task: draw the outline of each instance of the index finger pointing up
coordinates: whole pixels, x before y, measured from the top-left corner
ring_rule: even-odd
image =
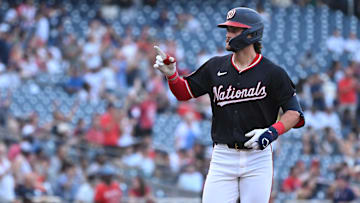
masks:
[[[157,52],[162,58],[163,60],[167,58],[167,56],[158,46],[154,46],[154,47]]]

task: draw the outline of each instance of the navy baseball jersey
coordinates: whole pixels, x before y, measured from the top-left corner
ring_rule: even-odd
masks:
[[[214,57],[209,60],[193,73],[185,77],[192,95],[198,97],[205,94],[209,94],[211,100],[212,112],[213,113],[211,135],[213,141],[217,143],[230,144],[236,142],[242,145],[251,138],[245,137],[245,134],[253,129],[266,128],[276,122],[280,106],[289,100],[295,93],[295,87],[285,70],[273,63],[268,59],[259,54],[249,66],[240,72],[233,62],[233,54],[219,57]]]

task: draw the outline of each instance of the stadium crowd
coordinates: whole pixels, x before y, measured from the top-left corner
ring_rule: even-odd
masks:
[[[8,4],[9,8],[1,15],[0,34],[0,90],[7,95],[0,100],[0,124],[4,133],[0,143],[0,202],[19,200],[29,201],[35,198],[52,197],[53,201],[88,202],[105,202],[122,199],[136,203],[138,197],[154,203],[156,194],[148,181],[158,180],[162,183],[172,185],[176,184],[180,189],[200,194],[206,175],[212,147],[199,143],[201,131],[200,122],[211,119],[210,101],[205,96],[186,103],[177,102],[168,89],[165,79],[152,68],[155,56],[153,45],[158,44],[169,54],[176,57],[181,65],[186,52],[173,41],[162,40],[153,35],[149,26],[144,26],[137,35],[129,25],[123,35],[119,35],[106,20],[108,13],[99,11],[88,23],[87,32],[80,36],[65,29],[70,13],[60,4],[39,3],[28,0]],[[306,125],[302,134],[303,154],[318,157],[325,155],[341,155],[345,161],[339,165],[332,165],[330,169],[335,175],[335,181],[326,180],[319,171],[321,161],[314,159],[309,166],[299,160],[291,169],[287,178],[278,182],[273,194],[274,200],[279,192],[295,194],[297,199],[314,199],[318,190],[326,187],[325,199],[331,199],[335,202],[353,200],[360,195],[360,127],[359,123],[360,109],[359,95],[360,62],[355,54],[360,46],[359,40],[353,35],[345,40],[335,32],[334,36],[329,36],[328,47],[330,52],[354,54],[353,60],[346,64],[336,61],[322,73],[316,73],[299,81],[297,85],[298,95],[305,113]],[[67,81],[57,84],[76,100],[68,114],[60,111],[62,103],[52,100],[52,121],[41,123],[37,111],[21,116],[14,116],[10,110],[14,92],[19,86],[43,73],[66,76]],[[182,119],[174,131],[174,153],[155,148],[152,144],[154,123],[159,114],[177,114]],[[98,103],[106,100],[106,111],[91,116],[91,123],[84,118],[73,120],[82,103]],[[178,16],[178,24],[171,28],[178,32],[199,29],[200,22],[190,14],[185,13]],[[320,66],[310,51],[298,61],[305,70]],[[215,54],[203,49],[196,58],[198,66],[213,55],[228,54],[220,47]],[[169,20],[164,9],[153,26],[160,30],[168,27]],[[117,172],[118,168],[136,169],[142,172],[130,178]],[[182,75],[190,73],[195,67],[178,66]],[[143,1],[152,5],[155,1]],[[281,142],[276,148],[281,150]]]

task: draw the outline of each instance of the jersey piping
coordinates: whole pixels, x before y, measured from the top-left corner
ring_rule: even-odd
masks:
[[[262,55],[261,54],[257,54],[253,61],[244,69],[242,70],[239,69],[241,68],[238,68],[234,62],[234,53],[231,58],[231,62],[234,68],[240,73],[244,72],[252,68],[258,64],[261,60],[262,59]]]
[[[188,80],[185,80],[185,84],[188,91],[191,97],[194,98],[193,93],[192,93],[187,81]]]

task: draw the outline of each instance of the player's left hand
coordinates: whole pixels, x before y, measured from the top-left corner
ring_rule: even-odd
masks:
[[[259,149],[263,150],[264,149],[272,142],[277,139],[278,135],[278,134],[275,128],[273,127],[268,127],[270,128],[260,129],[255,129],[245,134],[246,137],[251,137],[251,139],[247,141],[244,145],[246,147],[253,149]]]
[[[176,62],[175,58],[168,55],[164,52],[157,46],[154,46],[155,49],[158,55],[156,57],[156,61],[153,67],[161,71],[165,76],[169,77],[175,74],[176,70]]]

